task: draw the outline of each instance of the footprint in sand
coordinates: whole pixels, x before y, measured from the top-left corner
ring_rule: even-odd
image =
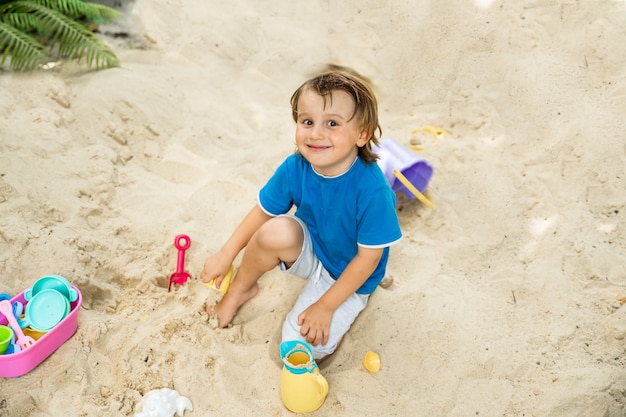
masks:
[[[98,310],[108,310],[115,298],[113,292],[109,289],[96,285],[93,280],[83,282],[82,280],[78,285],[83,298],[82,304],[85,309],[89,310],[93,309]]]
[[[102,223],[102,210],[97,208],[98,209],[90,209],[92,210],[87,209],[85,210],[89,210],[84,216],[86,222],[91,229],[98,229],[98,228]]]
[[[0,203],[7,202],[10,198],[14,197],[19,196],[19,194],[16,189],[9,184],[4,181],[0,178]]]

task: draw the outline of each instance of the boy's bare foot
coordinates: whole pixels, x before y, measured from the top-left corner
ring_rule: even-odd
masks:
[[[223,328],[227,327],[231,322],[240,307],[255,296],[258,292],[258,285],[255,283],[249,290],[241,292],[237,291],[237,288],[232,288],[236,285],[231,285],[229,289],[220,301],[214,306],[209,306],[206,310],[209,316],[217,316],[218,322],[218,327]]]

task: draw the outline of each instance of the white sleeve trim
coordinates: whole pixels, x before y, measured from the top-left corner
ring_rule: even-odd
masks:
[[[391,242],[385,244],[375,245],[370,245],[362,244],[357,242],[357,245],[364,248],[373,248],[371,249],[383,248],[391,246],[395,244],[396,244],[402,240],[402,237],[400,237],[400,238],[392,242]]]
[[[260,192],[257,196],[257,203],[258,205],[264,213],[270,216],[274,217],[278,216],[277,215],[270,212],[264,208],[260,200]]]

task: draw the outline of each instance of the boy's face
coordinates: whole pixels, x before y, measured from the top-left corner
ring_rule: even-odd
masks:
[[[368,137],[367,132],[357,124],[357,117],[353,117],[355,106],[353,98],[347,93],[341,90],[336,90],[332,92],[330,97],[326,97],[326,104],[324,98],[311,89],[305,89],[298,99],[298,112],[296,132],[296,144],[299,151],[311,164],[317,173],[327,176],[337,176],[347,171],[353,163],[358,153],[358,148],[366,144]]]

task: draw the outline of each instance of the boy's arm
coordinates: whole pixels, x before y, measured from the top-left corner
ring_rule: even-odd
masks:
[[[216,277],[216,285],[218,288],[224,276],[229,270],[232,263],[237,255],[248,243],[252,236],[271,216],[264,212],[257,203],[249,212],[222,247],[218,252],[208,257],[205,263],[200,276],[203,282],[208,282]]]
[[[342,274],[321,298],[298,316],[298,323],[301,327],[301,334],[307,338],[307,342],[316,345],[320,344],[324,345],[328,342],[330,323],[334,311],[368,279],[377,266],[383,253],[383,248],[366,248],[359,246],[357,254],[347,266]]]
[[[224,244],[220,251],[234,259],[237,255],[248,243],[252,236],[260,227],[262,225],[272,217],[263,211],[258,204],[255,204],[230,237]]]

